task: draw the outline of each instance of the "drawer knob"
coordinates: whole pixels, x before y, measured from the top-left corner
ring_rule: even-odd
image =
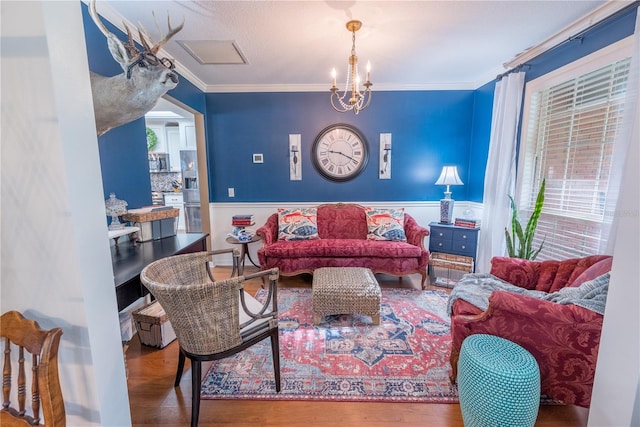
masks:
[[[440,231],[439,236],[442,237],[443,235],[442,231],[441,233]]]
[[[463,239],[466,239],[467,237],[467,235],[463,235]]]
[[[462,245],[462,249],[466,249],[466,246],[464,245]]]
[[[438,246],[441,247],[444,245],[442,243],[438,243]]]

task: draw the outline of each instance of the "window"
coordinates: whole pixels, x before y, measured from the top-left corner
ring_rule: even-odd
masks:
[[[630,62],[629,53],[623,41],[527,84],[518,181],[519,195],[517,199],[521,218],[528,218],[531,214],[542,179],[546,179],[545,204],[538,223],[534,245],[536,249],[544,239],[544,247],[537,259],[565,259],[601,253],[603,244],[608,238],[612,206],[606,206],[618,189],[612,189],[610,180],[616,140],[622,126]]]

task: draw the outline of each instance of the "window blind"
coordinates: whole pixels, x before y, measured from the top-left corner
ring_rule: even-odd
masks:
[[[545,201],[533,244],[537,249],[544,239],[544,247],[537,259],[566,259],[599,253],[600,241],[608,239],[603,223],[612,221],[605,202],[609,188],[609,178],[614,145],[623,120],[626,89],[630,66],[630,57],[534,93],[531,97],[521,174],[521,188],[518,204],[521,218],[527,219],[531,215],[542,179],[546,179]]]

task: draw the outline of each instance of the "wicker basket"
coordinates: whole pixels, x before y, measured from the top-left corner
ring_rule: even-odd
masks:
[[[162,207],[158,208],[145,208],[133,210],[122,216],[124,220],[132,222],[133,225],[140,228],[138,235],[137,241],[142,242],[161,239],[166,237],[175,236],[177,231],[177,220],[180,210],[177,208]]]
[[[132,314],[134,321],[141,343],[148,346],[163,348],[171,342],[176,339],[176,335],[172,327],[162,306],[156,300],[133,312]]]
[[[474,262],[472,257],[469,257],[435,252],[430,254],[430,259],[429,263],[431,267],[438,267],[461,271],[468,273],[473,272],[474,266]]]
[[[179,208],[173,208],[169,209],[165,209],[149,210],[146,209],[132,210],[122,216],[124,220],[136,223],[141,223],[148,222],[170,218],[174,218],[179,216]]]

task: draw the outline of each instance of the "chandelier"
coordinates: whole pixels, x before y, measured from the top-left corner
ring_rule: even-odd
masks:
[[[360,77],[358,73],[358,60],[355,48],[355,35],[362,25],[361,21],[356,20],[352,20],[346,23],[346,27],[352,34],[352,47],[347,72],[347,78],[344,91],[340,94],[336,85],[336,71],[334,67],[332,71],[331,104],[335,111],[342,112],[353,111],[356,115],[370,104],[371,98],[370,63],[367,63],[366,72],[366,80],[364,83],[364,89],[360,92]]]

